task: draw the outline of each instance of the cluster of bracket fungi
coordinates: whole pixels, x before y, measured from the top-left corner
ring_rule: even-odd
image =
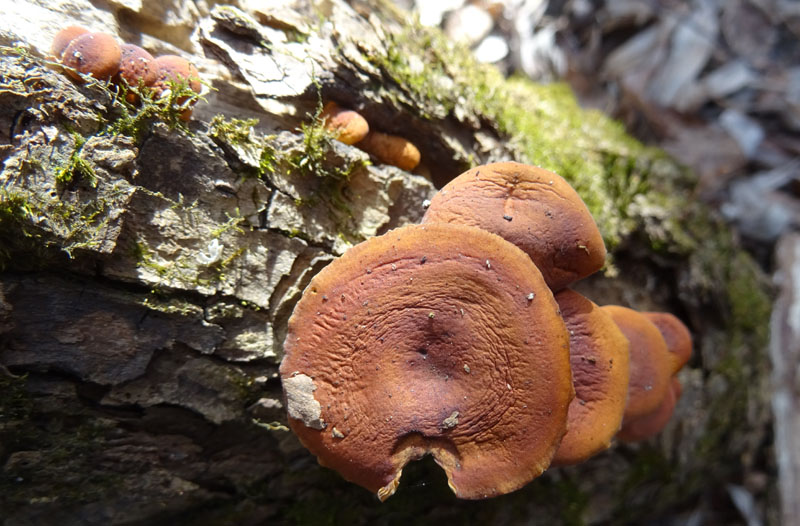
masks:
[[[114,36],[100,32],[92,32],[80,26],[69,26],[58,32],[54,38],[51,49],[52,56],[66,67],[65,71],[76,80],[81,80],[81,74],[91,76],[98,80],[113,82],[127,87],[126,100],[131,103],[137,103],[139,98],[136,92],[144,88],[150,89],[156,98],[165,97],[171,88],[171,83],[185,82],[192,92],[199,94],[202,89],[197,69],[185,58],[175,55],[163,55],[155,58],[147,51],[139,46],[128,43],[119,44]],[[176,103],[185,107],[181,113],[181,119],[189,121],[192,111],[191,106],[197,99],[184,97]]]
[[[355,146],[376,158],[382,163],[398,167],[407,171],[412,171],[420,163],[421,155],[417,147],[410,141],[400,136],[388,134],[380,131],[370,129],[368,121],[358,112],[339,106],[336,102],[330,101],[323,107],[320,117],[326,128],[335,134],[336,138],[343,143]]]
[[[568,286],[602,268],[606,253],[600,232],[582,200],[563,178],[544,169],[508,162],[476,167],[455,178],[433,197],[420,224],[399,228],[355,246],[320,272],[309,284],[290,318],[281,373],[291,428],[321,463],[385,499],[395,493],[404,465],[429,453],[445,471],[451,488],[459,498],[479,499],[515,491],[552,466],[576,464],[608,448],[613,440],[639,441],[657,434],[669,420],[681,389],[675,373],[690,359],[692,344],[689,330],[669,313],[642,313],[620,306],[600,307]]]

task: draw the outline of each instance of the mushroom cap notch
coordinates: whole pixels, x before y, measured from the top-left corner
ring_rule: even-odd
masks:
[[[604,264],[606,252],[602,237],[589,211],[574,189],[561,176],[544,169],[514,162],[501,162],[476,167],[458,176],[442,188],[433,198],[422,221],[426,223],[448,223],[475,226],[499,235],[519,247],[531,257],[552,290],[557,291],[578,280],[599,270]]]
[[[355,246],[312,279],[290,318],[281,371],[291,428],[321,463],[385,499],[395,491],[405,464],[430,453],[444,470],[457,497],[475,499],[502,494],[519,488],[546,470],[566,429],[567,410],[573,394],[569,365],[568,336],[554,299],[535,266],[523,252],[495,235],[467,226],[431,224],[403,227]]]
[[[621,425],[627,402],[629,375],[629,358],[628,341],[609,315],[591,301],[570,289],[565,289],[554,295],[570,335],[570,356],[574,386],[576,393],[568,411],[568,429],[553,460],[553,465],[559,466],[577,464],[607,449]]]

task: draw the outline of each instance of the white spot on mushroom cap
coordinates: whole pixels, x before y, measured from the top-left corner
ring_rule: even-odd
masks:
[[[313,393],[317,388],[311,377],[304,374],[297,374],[289,378],[283,379],[283,385],[287,400],[287,409],[289,417],[294,419],[301,420],[303,424],[314,429],[322,430],[327,426],[321,416],[321,405],[314,397]]]
[[[456,426],[458,423],[459,411],[453,411],[450,416],[444,419],[442,423],[442,429],[450,429]]]

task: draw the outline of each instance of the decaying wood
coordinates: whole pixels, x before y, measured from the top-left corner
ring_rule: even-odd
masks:
[[[398,57],[394,33],[403,27],[359,2],[270,2],[169,11],[156,2],[109,2],[100,8],[85,0],[66,0],[56,9],[46,0],[31,0],[0,21],[0,159],[0,257],[0,515],[7,524],[313,524],[322,522],[375,524],[426,519],[500,524],[643,521],[660,517],[716,517],[714,502],[727,498],[726,483],[743,484],[767,496],[774,488],[753,483],[770,423],[766,391],[768,371],[764,349],[769,305],[759,273],[722,224],[692,202],[690,179],[667,158],[624,137],[598,115],[578,113],[546,130],[568,150],[551,154],[565,171],[590,158],[582,196],[610,229],[612,262],[606,272],[578,285],[594,301],[676,313],[692,327],[697,353],[680,377],[685,389],[673,421],[658,438],[640,445],[616,447],[584,465],[552,471],[519,492],[486,501],[456,501],[436,466],[423,462],[408,466],[398,492],[385,504],[318,465],[288,430],[277,372],[288,316],[310,278],[351,244],[419,219],[436,187],[474,163],[506,159],[529,160],[537,127],[517,131],[464,98],[444,106],[434,92],[406,85],[427,71],[420,57]],[[74,83],[44,58],[53,33],[68,24],[82,24],[140,42],[153,53],[176,52],[193,58],[210,88],[186,130],[155,118],[135,133],[111,133],[124,114],[112,92],[100,85]],[[415,174],[372,162],[364,152],[329,139],[314,144],[312,113],[327,99],[358,110],[378,129],[412,139],[422,152],[422,164]],[[525,98],[544,119],[572,99]],[[412,69],[406,77],[391,74],[389,56]],[[451,91],[455,81],[444,75],[430,84]],[[612,131],[592,141],[594,127]],[[230,120],[255,117],[258,123]]]

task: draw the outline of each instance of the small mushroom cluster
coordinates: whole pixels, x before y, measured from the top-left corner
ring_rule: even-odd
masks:
[[[395,492],[405,464],[428,454],[445,470],[450,487],[459,498],[478,499],[518,490],[549,467],[576,464],[608,448],[615,436],[624,441],[643,440],[659,432],[670,418],[681,389],[675,375],[690,357],[692,344],[688,330],[676,317],[665,313],[640,313],[620,306],[600,306],[567,287],[600,269],[605,262],[605,247],[594,220],[578,195],[561,177],[549,171],[516,163],[497,163],[471,169],[447,184],[431,201],[421,224],[399,228],[357,245],[320,272],[309,284],[289,321],[281,372],[290,425],[301,441],[322,463],[385,499]]]
[[[198,71],[187,59],[176,55],[163,55],[156,58],[139,46],[127,43],[119,44],[115,37],[105,33],[93,32],[78,26],[70,26],[56,33],[51,48],[51,54],[68,68],[66,72],[77,80],[81,79],[80,74],[91,76],[99,80],[112,81],[132,89],[126,93],[126,100],[131,103],[137,103],[139,99],[135,91],[143,87],[151,89],[157,98],[166,96],[170,88],[170,83],[185,82],[194,93],[200,93],[201,85]],[[188,121],[193,110],[187,106],[180,115],[183,120]],[[181,105],[194,103],[194,99],[183,98],[176,102]]]
[[[355,146],[376,158],[383,163],[398,167],[407,171],[413,170],[420,163],[421,155],[417,147],[405,138],[370,129],[369,125],[365,118],[355,111],[343,108],[331,100],[324,106],[320,117],[326,128],[335,134],[337,139],[346,144]]]

